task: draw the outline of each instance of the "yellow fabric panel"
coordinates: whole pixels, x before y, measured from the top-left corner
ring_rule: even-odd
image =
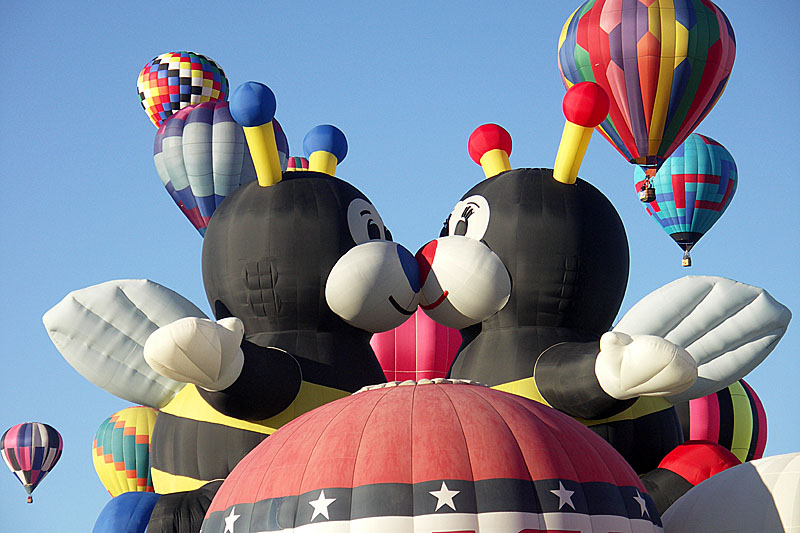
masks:
[[[221,413],[209,405],[200,395],[195,386],[190,384],[184,387],[161,411],[176,416],[266,434],[271,434],[278,428],[300,415],[328,402],[350,395],[348,392],[303,381],[297,396],[293,402],[282,412],[270,418],[257,422],[251,422],[227,416]]]
[[[197,489],[210,482],[215,480],[199,480],[188,477],[171,474],[164,472],[151,466],[151,473],[153,484],[159,494],[167,494],[177,492],[189,491]]]
[[[603,424],[626,420],[632,420],[657,412],[671,408],[672,404],[664,398],[652,397],[639,397],[637,401],[627,409],[616,415],[605,419],[593,420],[588,420],[577,418],[575,419],[589,426]]]
[[[545,399],[541,395],[532,376],[518,380],[494,386],[492,388],[524,397],[549,406]]]
[[[731,446],[731,451],[740,461],[745,462],[753,436],[753,414],[749,399],[745,390],[739,381],[729,386],[733,408],[733,436]]]

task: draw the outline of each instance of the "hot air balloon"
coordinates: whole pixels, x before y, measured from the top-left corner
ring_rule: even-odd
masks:
[[[161,54],[147,63],[140,73],[137,82],[137,87],[141,103],[150,120],[158,127],[173,114],[187,106],[212,101],[226,101],[229,91],[229,85],[223,70],[212,60],[200,54],[182,51]]]
[[[459,330],[440,325],[428,317],[420,308],[405,322],[393,330],[374,334],[370,343],[384,371],[387,381],[398,381],[440,378],[445,378],[461,344],[461,335]]]
[[[475,384],[445,380],[427,380],[374,386],[311,411],[278,430],[243,459],[222,484],[208,510],[202,529],[206,533],[273,531],[391,531],[395,533],[418,531],[512,532],[550,530],[587,531],[660,531],[660,520],[653,503],[633,470],[606,442],[570,417],[533,401]]]
[[[99,514],[91,533],[144,533],[150,520],[153,509],[161,495],[150,492],[126,492],[110,500]]]
[[[649,178],[650,184],[655,190],[655,197],[646,207],[647,211],[675,241],[684,251],[683,266],[691,266],[690,250],[721,216],[731,202],[737,186],[737,167],[731,154],[717,141],[699,134],[692,134],[664,163],[653,178]],[[637,167],[634,173],[635,188],[640,191],[648,177],[643,169]]]
[[[8,429],[0,439],[0,452],[6,464],[23,485],[29,496],[27,502],[32,503],[32,492],[55,465],[61,456],[63,444],[62,437],[54,428],[47,424],[36,422],[29,422],[16,425]]]
[[[618,0],[590,0],[574,11],[563,27],[558,44],[558,63],[563,82],[567,88],[584,81],[595,81],[607,92],[611,104],[607,118],[597,127],[605,137],[629,162],[650,167],[653,173],[702,121],[719,99],[729,78],[735,55],[735,39],[732,27],[724,13],[712,1],[680,0],[663,0],[622,2]]]
[[[241,185],[256,180],[256,173],[242,128],[231,116],[227,102],[216,101],[204,103],[183,108],[160,126],[154,141],[154,160],[157,171],[168,192],[180,209],[203,236],[211,215],[228,194]],[[288,154],[288,143],[279,123],[275,120],[273,126],[282,170],[286,169]]]
[[[293,156],[288,159],[287,171],[307,171],[308,169],[309,163],[307,158],[298,156]]]
[[[675,405],[677,410],[686,440],[704,440],[717,443],[729,450],[742,462],[758,459],[763,456],[767,435],[767,423],[765,410],[754,390],[742,379],[715,393]]]
[[[110,494],[114,497],[127,492],[154,492],[150,471],[150,443],[157,411],[149,407],[137,406],[121,410],[105,420],[98,429],[95,435],[92,448],[92,456],[95,469],[101,481]]]

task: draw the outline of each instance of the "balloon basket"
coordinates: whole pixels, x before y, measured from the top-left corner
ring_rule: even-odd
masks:
[[[686,252],[683,257],[681,263],[683,267],[691,267],[692,265],[692,261],[690,256],[688,252]]]
[[[655,201],[656,197],[655,188],[651,187],[647,187],[640,190],[639,195],[639,200],[644,203],[649,203]]]
[[[32,496],[28,496],[27,501],[28,505],[29,504],[33,503],[33,499]]]

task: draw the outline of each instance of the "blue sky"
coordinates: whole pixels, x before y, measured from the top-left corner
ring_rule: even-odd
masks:
[[[0,473],[0,529],[11,531],[88,531],[109,497],[93,471],[90,454],[93,434],[104,418],[129,405],[88,383],[63,360],[46,335],[40,316],[70,291],[112,279],[149,278],[175,290],[208,312],[200,269],[201,237],[171,202],[156,173],[151,156],[155,130],[140,107],[134,84],[146,61],[165,51],[191,50],[208,55],[223,67],[233,87],[247,80],[265,81],[276,93],[279,117],[295,155],[307,130],[320,123],[337,124],[348,137],[349,154],[336,173],[359,187],[375,203],[396,239],[413,251],[435,236],[453,205],[484,173],[467,157],[466,140],[476,126],[491,121],[505,126],[514,140],[512,167],[552,166],[563,123],[556,45],[562,23],[579,3],[560,0],[514,1],[500,8],[484,2],[261,2],[224,4],[217,2],[130,3],[115,8],[86,3],[10,2],[0,20],[0,60],[3,68],[0,157],[3,162],[2,258],[0,283],[4,370],[0,376],[0,431],[20,421],[39,420],[59,428],[65,440],[64,456],[35,493],[36,504],[26,506],[24,491],[9,473]],[[650,291],[687,274],[717,275],[760,286],[797,313],[800,308],[796,166],[800,75],[793,38],[800,23],[800,5],[794,0],[775,0],[760,3],[718,0],[736,30],[737,56],[731,80],[718,105],[696,131],[725,144],[737,162],[740,181],[730,209],[694,250],[691,270],[680,267],[681,251],[645,213],[632,188],[633,169],[601,136],[594,135],[580,174],[610,197],[624,221],[631,249],[631,272],[623,312]],[[800,450],[796,407],[800,402],[800,337],[794,322],[774,353],[747,378],[764,403],[768,418],[767,456]]]

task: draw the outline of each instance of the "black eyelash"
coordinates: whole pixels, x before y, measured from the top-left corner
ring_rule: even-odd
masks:
[[[469,206],[466,206],[461,216],[464,220],[468,220],[468,218],[472,216],[475,212],[472,206],[468,205]]]

